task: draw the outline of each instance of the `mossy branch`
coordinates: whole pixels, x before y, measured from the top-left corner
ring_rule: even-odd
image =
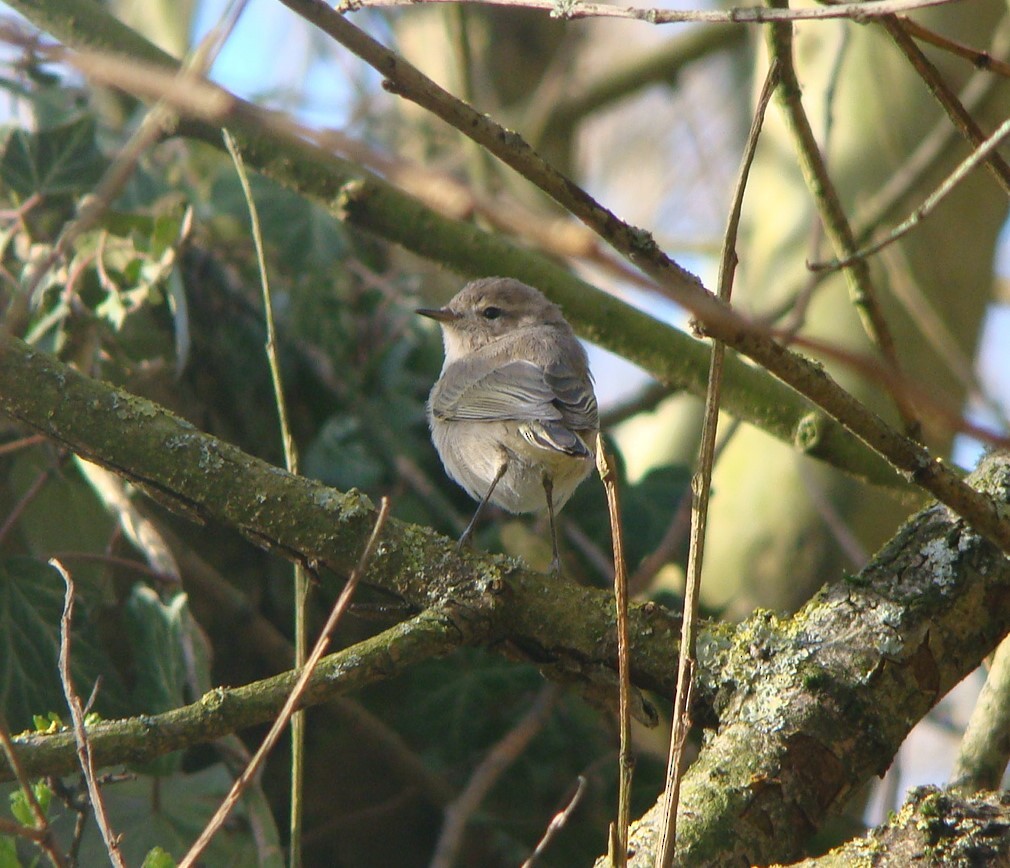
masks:
[[[785,619],[759,611],[738,628],[719,671],[723,695],[715,697],[720,726],[686,774],[682,791],[678,864],[705,866],[770,863],[795,859],[812,833],[862,786],[886,770],[910,730],[945,694],[979,665],[1010,629],[1010,560],[945,507],[934,503],[914,516],[858,575],[825,587],[795,616]],[[1010,456],[986,458],[969,481],[1010,513]],[[634,866],[652,865],[655,830],[663,820],[661,799],[633,828]]]
[[[640,365],[663,383],[701,397],[705,392],[709,351],[708,345],[660,322],[579,279],[555,261],[465,222],[445,217],[366,170],[290,134],[276,123],[264,123],[262,111],[230,94],[216,102],[223,107],[214,122],[191,118],[181,120],[177,131],[222,150],[221,126],[229,127],[249,166],[288,188],[320,202],[342,220],[468,276],[510,275],[536,286],[560,305],[580,335]],[[748,364],[729,351],[726,362],[723,408],[801,451],[872,483],[899,487],[908,484],[883,459],[807,399],[765,371]],[[40,28],[51,33],[70,47],[104,52],[176,71],[179,63],[89,0],[52,0],[44,4],[13,0],[9,4]]]
[[[366,496],[353,490],[347,493],[287,472],[201,431],[154,403],[88,377],[16,339],[0,335],[0,410],[134,483],[166,505],[199,520],[214,520],[236,528],[257,544],[294,560],[311,562],[343,575],[354,567],[375,521],[375,510]],[[505,557],[457,552],[455,542],[425,528],[390,518],[364,581],[400,598],[417,611],[451,601],[494,636],[505,637],[534,661],[576,669],[602,667],[616,670],[617,653],[612,600],[607,592],[540,575]],[[679,619],[648,603],[631,608],[630,630],[639,637],[630,650],[638,663],[631,675],[642,688],[672,690],[669,661],[676,658]]]
[[[1010,562],[945,507],[933,504],[911,520],[858,577],[827,587],[791,620],[760,612],[738,628],[710,626],[699,639],[699,688],[718,714],[720,726],[684,779],[681,828],[684,860],[693,864],[761,863],[792,856],[828,813],[888,764],[912,725],[991,651],[1010,628]],[[343,493],[271,466],[201,432],[153,403],[93,380],[13,338],[0,338],[0,409],[191,514],[236,526],[252,539],[289,557],[310,559],[344,572],[356,561],[375,520],[372,506],[361,493]],[[502,557],[457,554],[454,542],[421,527],[390,520],[366,579],[428,613],[334,657],[309,701],[323,701],[330,680],[338,693],[459,645],[507,645],[561,675],[587,675],[616,668],[616,638],[609,594],[537,575]],[[96,731],[102,762],[138,761],[152,750],[173,750],[271,717],[294,676],[287,673],[158,717],[124,721]],[[671,693],[678,621],[649,603],[630,608],[632,679],[640,686]],[[1007,510],[1010,503],[1010,463],[992,457],[977,471],[972,484]],[[652,812],[638,824],[637,850],[646,858]],[[25,750],[73,751],[70,740],[32,743]]]
[[[193,703],[165,713],[96,723],[87,727],[89,743],[96,767],[125,764],[142,764],[173,751],[204,743],[274,719],[296,683],[298,673],[293,670],[236,688],[215,688]],[[302,707],[318,704],[377,681],[387,679],[419,662],[441,656],[474,639],[471,620],[456,618],[450,609],[432,609],[349,648],[324,657],[311,678],[302,702]],[[21,734],[12,740],[24,771],[31,777],[71,774],[78,768],[75,739],[69,728],[53,734]],[[0,782],[14,777],[5,758],[0,760]]]

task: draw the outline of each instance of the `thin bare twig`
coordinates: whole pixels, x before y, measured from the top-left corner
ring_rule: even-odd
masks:
[[[49,467],[39,472],[25,492],[13,507],[0,527],[0,545],[2,545],[8,535],[29,505],[39,494],[46,483],[54,473],[54,467]]]
[[[684,749],[691,724],[691,698],[693,694],[699,605],[709,498],[716,446],[725,345],[721,340],[714,340],[712,348],[697,472],[692,480],[692,517],[676,692],[671,715],[671,736],[665,788],[664,821],[659,833],[658,866],[670,868],[675,858],[680,788],[684,770]],[[719,299],[729,305],[737,262],[736,243],[745,192],[768,104],[780,81],[782,64],[774,57],[768,69],[746,142],[726,228],[719,273]]]
[[[11,739],[6,719],[0,709],[0,748],[14,773],[21,791],[32,812],[34,819],[34,826],[25,826],[19,823],[4,820],[4,833],[30,838],[39,846],[56,868],[62,868],[65,864],[65,859],[53,841],[48,819],[37,798],[33,787],[23,769]]]
[[[869,234],[906,200],[931,170],[950,154],[951,143],[958,134],[946,116],[939,119],[900,166],[887,178],[880,188],[858,207],[854,221],[854,234],[860,243],[865,243]],[[979,72],[974,74],[958,95],[959,102],[969,111],[974,111],[986,101],[999,82],[999,78]],[[996,32],[992,45],[994,52],[1005,53],[1010,37],[1010,18],[1006,18]]]
[[[75,588],[71,575],[57,559],[50,559],[49,564],[59,572],[65,582],[66,590],[60,632],[59,673],[65,696],[71,715],[79,762],[82,770],[97,823],[110,860],[116,868],[126,868],[119,844],[119,836],[113,833],[105,808],[103,797],[96,777],[85,722],[85,711],[73,685],[70,662],[72,621],[75,598]]]
[[[598,17],[631,19],[653,24],[692,22],[731,23],[761,23],[765,22],[847,18],[859,22],[878,17],[932,6],[947,5],[960,0],[870,0],[866,2],[846,3],[816,8],[786,9],[770,9],[762,7],[738,7],[723,11],[680,11],[665,9],[611,6],[595,3],[559,3],[554,0],[344,0],[338,8],[340,12],[350,12],[365,8],[401,6],[414,6],[420,3],[470,3],[547,11],[553,17],[567,20]]]
[[[619,714],[619,760],[618,809],[616,822],[611,826],[609,849],[612,863],[619,868],[627,865],[628,851],[628,829],[630,821],[630,793],[634,762],[631,750],[630,669],[628,623],[628,580],[624,547],[617,476],[601,435],[597,435],[596,453],[597,467],[606,492],[613,550],[614,572],[614,584],[618,649]]]
[[[34,434],[1,444],[0,445],[0,456],[6,455],[19,450],[33,446],[46,441],[48,438],[44,435],[38,434]]]
[[[581,800],[587,787],[587,778],[583,775],[579,775],[573,795],[562,810],[555,814],[542,837],[531,854],[522,864],[521,868],[532,868],[536,861],[543,853],[557,834],[562,829]]]
[[[383,497],[372,532],[355,568],[335,603],[310,655],[287,699],[266,736],[244,771],[235,781],[228,794],[203,831],[179,863],[179,868],[192,868],[245,791],[253,777],[257,774],[286,727],[302,696],[320,659],[328,647],[333,630],[346,610],[375,550],[389,514],[389,500]]]
[[[248,208],[260,279],[267,337],[265,347],[277,411],[286,469],[295,475],[299,472],[299,457],[290,426],[277,348],[277,339],[272,300],[259,215],[240,149],[226,128],[222,133],[226,147],[232,158]],[[302,832],[305,743],[305,716],[303,712],[295,712],[291,719],[289,854],[291,868],[299,868],[302,862]],[[307,651],[307,612],[309,583],[305,565],[297,561],[293,567],[295,667],[305,666]]]
[[[918,74],[922,77],[930,91],[947,113],[954,125],[973,146],[978,147],[987,139],[984,132],[947,85],[939,71],[929,60],[911,37],[901,22],[894,15],[881,18],[881,24]],[[1010,165],[997,153],[991,151],[984,154],[987,167],[1005,193],[1010,194]]]
[[[549,683],[541,689],[529,710],[491,749],[474,771],[467,784],[457,798],[446,807],[442,829],[429,868],[450,868],[454,865],[462,842],[466,824],[493,786],[507,769],[523,752],[547,722],[560,691],[560,686]]]
[[[913,19],[905,16],[896,16],[900,24],[909,35],[969,61],[977,70],[991,72],[1004,77],[1010,77],[1010,64],[989,52],[972,48],[952,40],[925,27]]]
[[[903,247],[896,245],[888,248],[883,252],[882,263],[889,275],[889,282],[892,294],[905,310],[920,333],[943,361],[945,367],[962,387],[969,401],[978,402],[1006,430],[1010,430],[1010,420],[1006,411],[992,395],[987,393],[976,374],[972,360],[961,346],[945,320],[922,290],[915,276],[915,272]]]
[[[826,234],[839,258],[847,256],[858,247],[856,239],[823,159],[801,99],[801,92],[793,61],[792,24],[775,24],[768,29],[769,51],[781,64],[781,79],[779,91],[787,122],[797,150],[804,178],[817,206]],[[865,331],[890,366],[900,373],[901,367],[892,334],[883,312],[868,263],[856,258],[844,271],[850,297]],[[905,393],[894,391],[892,397],[905,427],[906,434],[915,439],[921,439],[921,426]],[[769,0],[774,6],[785,5],[789,0]]]
[[[878,252],[899,239],[916,227],[919,223],[933,212],[936,208],[972,170],[985,161],[988,155],[997,149],[1010,134],[1010,118],[1001,124],[984,142],[956,167],[954,171],[903,221],[878,241],[855,250],[846,256],[829,263],[815,264],[809,267],[819,270],[831,270],[839,268],[847,268]]]

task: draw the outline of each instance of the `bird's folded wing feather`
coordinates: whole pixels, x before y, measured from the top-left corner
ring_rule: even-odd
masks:
[[[447,387],[443,384],[432,397],[431,409],[436,418],[451,420],[486,421],[554,422],[574,430],[589,430],[597,427],[598,417],[596,400],[585,376],[565,365],[555,364],[545,369],[529,361],[519,360],[504,364],[470,378],[458,377],[447,378],[451,384]]]

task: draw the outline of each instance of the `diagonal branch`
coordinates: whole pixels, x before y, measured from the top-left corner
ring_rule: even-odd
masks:
[[[895,43],[923,79],[930,91],[947,113],[951,121],[974,148],[981,147],[987,136],[944,81],[939,71],[928,59],[912,38],[902,21],[895,17],[885,17],[880,21]],[[1010,194],[1010,167],[998,152],[993,151],[986,155],[986,165],[1004,192]]]
[[[198,119],[180,121],[179,132],[222,149],[220,126],[228,125],[251,166],[289,188],[319,201],[340,219],[469,276],[510,275],[536,286],[561,305],[580,335],[640,365],[667,385],[704,396],[709,348],[575,277],[556,262],[472,225],[442,216],[367,171],[297,137],[289,121],[278,125],[277,117],[204,82],[188,80],[173,87],[193,98],[187,104]],[[724,409],[758,426],[801,451],[876,484],[899,486],[907,484],[883,459],[800,394],[730,352],[725,365]],[[75,46],[82,45],[121,65],[125,54],[132,72],[120,86],[133,88],[141,71],[148,80],[156,70],[177,70],[176,62],[89,0],[53,0],[40,6],[23,0],[9,0],[9,4],[35,23]],[[745,335],[755,326],[738,318],[737,327]],[[648,234],[636,229],[631,235],[651,244]]]
[[[1010,560],[941,505],[933,504],[916,514],[858,575],[825,587],[797,615],[783,620],[760,610],[737,629],[720,672],[726,692],[716,697],[721,719],[718,731],[706,740],[683,785],[677,863],[694,866],[761,865],[794,859],[829,814],[837,813],[857,790],[887,768],[909,731],[941,697],[978,666],[1010,629]],[[987,458],[972,477],[972,484],[1010,508],[1010,457],[1003,455]],[[634,866],[652,865],[656,857],[653,840],[663,816],[662,798],[633,827]]]
[[[213,740],[274,719],[290,695],[300,673],[294,670],[236,688],[216,688],[194,703],[160,714],[88,724],[88,738],[91,757],[96,768],[126,763],[141,764],[168,753]],[[310,679],[302,698],[301,707],[314,705],[390,677],[422,661],[438,658],[465,644],[475,644],[486,638],[473,618],[462,618],[450,607],[432,609],[364,641],[323,658]],[[75,770],[78,761],[74,732],[64,730],[51,734],[30,733],[13,738],[20,762],[28,776],[66,775]],[[0,764],[0,780],[10,780],[12,773],[5,759]]]
[[[793,60],[792,24],[786,23],[770,26],[767,31],[770,52],[780,66],[779,91],[787,122],[798,153],[803,174],[821,216],[821,222],[838,258],[846,260],[845,277],[851,299],[866,333],[888,365],[900,376],[901,367],[891,331],[880,304],[878,292],[865,259],[851,257],[857,248],[856,239],[823,159],[801,99],[801,91]],[[895,388],[892,396],[907,433],[917,438],[921,437],[920,424],[906,394]],[[773,7],[788,6],[788,0],[770,0]]]
[[[236,528],[257,544],[294,560],[314,560],[341,574],[352,571],[370,533],[376,514],[369,499],[356,490],[344,493],[313,480],[294,476],[199,430],[158,405],[88,377],[13,338],[0,335],[0,410],[129,480],[165,504],[201,520],[219,521]],[[617,670],[617,642],[610,594],[534,573],[504,557],[457,552],[455,543],[427,529],[390,518],[367,580],[419,610],[450,600],[471,610],[481,629],[508,636],[514,645],[538,663],[564,663],[570,672],[602,667]],[[652,603],[631,607],[629,627],[632,636],[633,678],[643,688],[673,691],[668,662],[676,656],[679,620]],[[322,579],[334,591],[332,575]]]

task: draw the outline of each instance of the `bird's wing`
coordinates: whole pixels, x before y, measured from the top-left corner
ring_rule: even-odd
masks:
[[[554,364],[545,369],[529,361],[514,361],[500,366],[468,378],[447,376],[432,395],[431,411],[435,418],[464,421],[515,421],[520,423],[519,432],[532,444],[541,448],[583,457],[591,454],[584,441],[574,432],[594,430],[598,427],[597,403],[588,376],[569,365]]]
[[[543,369],[531,362],[522,360],[507,363],[482,372],[470,370],[468,376],[450,367],[432,395],[431,409],[435,418],[464,421],[540,420],[559,421],[563,418],[562,410],[553,403],[557,395],[548,383]]]
[[[553,393],[552,403],[561,413],[561,421],[568,427],[574,430],[596,430],[599,426],[597,401],[588,374],[583,370],[578,370],[567,364],[555,363],[543,370],[544,381]]]

